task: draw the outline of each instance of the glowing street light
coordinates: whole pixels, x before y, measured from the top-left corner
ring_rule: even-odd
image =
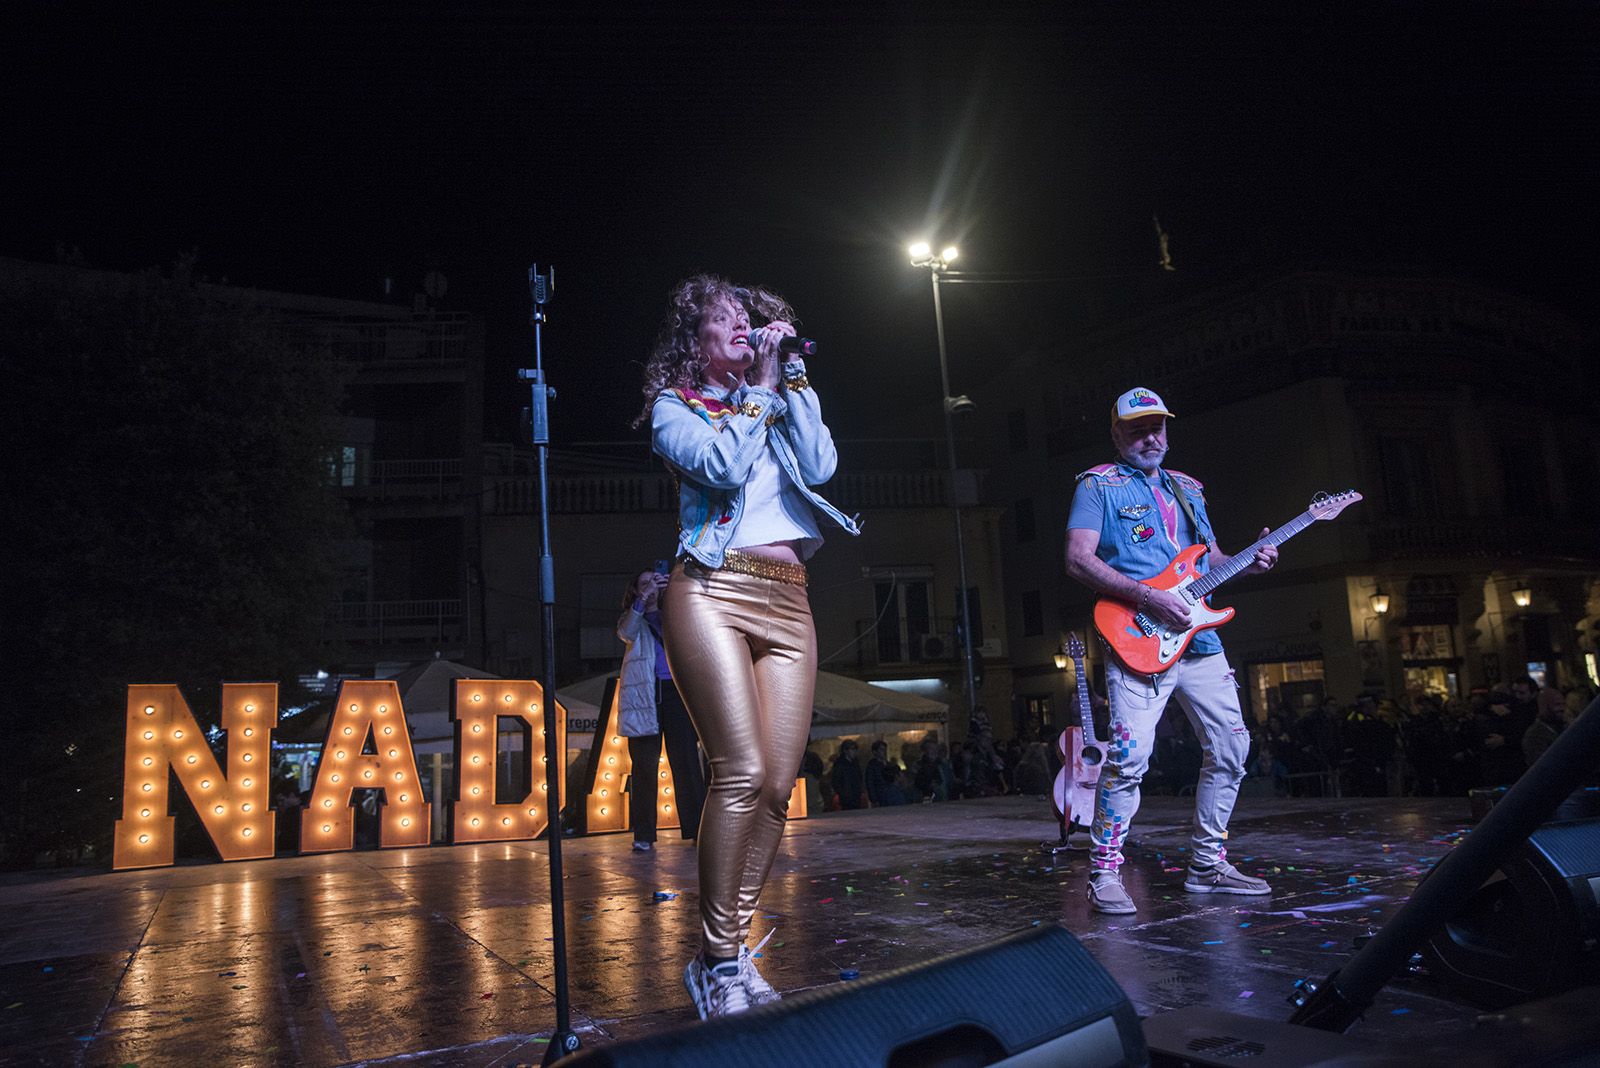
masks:
[[[950,475],[948,491],[954,522],[958,569],[960,618],[962,637],[962,656],[965,691],[969,721],[977,706],[976,676],[961,505],[956,495],[958,467],[952,415],[974,411],[975,406],[968,397],[951,395],[945,335],[940,294],[940,276],[960,254],[955,245],[945,246],[937,256],[933,255],[931,242],[918,241],[908,248],[911,264],[929,271],[932,287],[943,398],[943,406]]]
[[[935,257],[930,242],[920,241],[909,246],[908,253],[913,266],[937,270],[952,263],[959,256],[959,249],[953,245],[945,246]]]

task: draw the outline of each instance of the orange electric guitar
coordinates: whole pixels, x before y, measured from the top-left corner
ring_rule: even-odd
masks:
[[[1052,802],[1061,825],[1060,843],[1043,843],[1051,851],[1065,846],[1070,829],[1088,830],[1093,819],[1096,791],[1106,749],[1096,738],[1084,660],[1085,646],[1076,633],[1071,633],[1062,650],[1072,659],[1076,671],[1079,724],[1063,731],[1057,743],[1064,764],[1054,783]]]
[[[1125,666],[1135,673],[1154,676],[1167,670],[1182,656],[1197,632],[1221,626],[1235,616],[1233,608],[1213,609],[1206,599],[1212,591],[1250,566],[1258,549],[1266,545],[1279,546],[1318,520],[1332,520],[1346,507],[1362,499],[1361,493],[1352,490],[1336,495],[1318,494],[1306,512],[1242,550],[1222,566],[1204,573],[1197,570],[1198,561],[1209,551],[1202,543],[1183,549],[1163,572],[1143,582],[1147,586],[1176,594],[1187,603],[1191,621],[1187,629],[1170,629],[1124,601],[1107,598],[1098,599],[1094,611],[1095,627]]]

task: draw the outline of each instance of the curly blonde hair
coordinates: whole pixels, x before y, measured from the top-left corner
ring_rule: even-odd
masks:
[[[664,389],[691,388],[699,383],[707,362],[699,347],[698,335],[703,320],[708,311],[725,301],[743,308],[750,317],[752,329],[776,320],[797,322],[793,310],[784,298],[765,288],[740,286],[720,276],[697,274],[678,283],[669,293],[669,309],[645,367],[642,390],[645,398],[643,409],[631,424],[635,429],[648,420],[654,401]]]

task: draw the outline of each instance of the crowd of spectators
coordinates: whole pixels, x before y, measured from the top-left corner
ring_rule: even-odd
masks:
[[[1465,700],[1418,692],[1400,700],[1366,693],[1348,705],[1331,698],[1298,713],[1274,708],[1254,731],[1248,770],[1283,796],[1463,796],[1474,788],[1511,785],[1595,696],[1589,688],[1543,689],[1525,675],[1507,685],[1473,691]],[[1052,738],[997,741],[984,723],[967,739],[947,746],[932,735],[891,755],[886,739],[874,740],[864,763],[856,740],[844,739],[830,765],[809,749],[802,768],[812,809],[819,811],[879,807],[1013,794],[1046,795],[1062,763]],[[1186,717],[1175,707],[1159,724],[1145,790],[1154,793],[1181,793],[1195,784],[1204,754]],[[1105,733],[1104,701],[1096,701],[1097,733]]]
[[[823,812],[995,796],[1011,793],[1045,794],[1059,762],[1051,764],[1043,742],[1024,743],[1016,738],[998,745],[989,729],[982,728],[966,740],[947,745],[931,734],[919,743],[904,743],[899,754],[891,754],[884,738],[872,741],[869,758],[863,763],[858,741],[848,738],[842,741],[830,765],[808,748],[801,769],[808,790],[808,805]]]
[[[1399,700],[1366,693],[1347,706],[1331,698],[1295,716],[1274,709],[1255,734],[1251,771],[1271,780],[1281,795],[1318,796],[1336,791],[1344,796],[1462,796],[1472,789],[1510,786],[1594,697],[1589,688],[1541,689],[1532,677],[1522,676],[1505,686],[1474,690],[1465,700],[1418,692]]]

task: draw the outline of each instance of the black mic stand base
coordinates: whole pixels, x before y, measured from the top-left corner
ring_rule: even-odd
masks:
[[[545,1068],[578,1051],[581,1044],[577,1034],[573,1031],[569,1029],[555,1031],[551,1036],[541,1063]]]

